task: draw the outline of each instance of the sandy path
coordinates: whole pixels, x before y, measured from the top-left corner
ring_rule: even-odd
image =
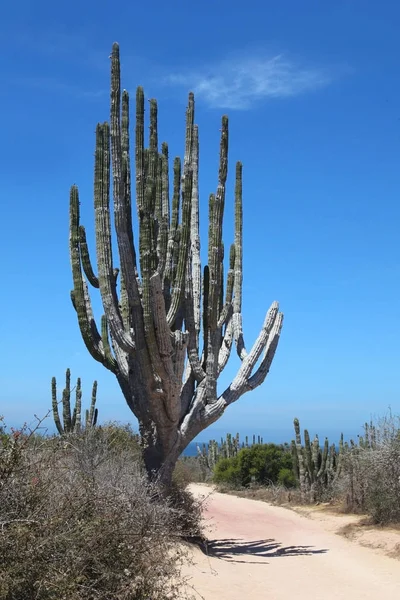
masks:
[[[200,497],[209,496],[206,505],[207,534],[211,543],[208,557],[199,548],[193,551],[194,564],[185,572],[190,578],[190,584],[196,591],[196,598],[208,600],[218,600],[226,598],[230,600],[286,600],[294,597],[298,600],[400,600],[400,561],[382,555],[368,548],[364,548],[324,529],[323,525],[287,509],[256,501],[213,492],[207,486],[196,485],[190,486],[194,494]]]

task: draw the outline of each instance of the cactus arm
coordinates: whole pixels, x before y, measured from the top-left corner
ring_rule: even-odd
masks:
[[[188,171],[184,181],[184,188],[182,202],[182,222],[180,230],[179,250],[177,256],[176,274],[172,291],[171,302],[167,316],[168,325],[172,328],[178,315],[184,295],[184,285],[188,256],[190,237],[190,223],[192,184],[192,174]]]
[[[127,91],[123,89],[122,96],[121,125],[121,143],[122,177],[123,195],[125,202],[125,207],[124,214],[126,222],[126,232],[129,242],[129,248],[132,255],[132,260],[135,266],[135,271],[137,271],[137,263],[132,223],[132,209],[131,186],[130,148],[130,144],[129,129],[130,125],[129,120],[129,95]]]
[[[201,321],[201,270],[199,220],[199,184],[198,180],[199,176],[199,146],[198,127],[194,124],[193,133],[192,160],[192,170],[193,174],[192,187],[191,216],[191,230],[190,234],[191,244],[191,254],[192,264],[191,277],[193,284],[193,313],[196,336],[198,337],[200,333]]]
[[[106,316],[102,314],[101,321],[101,336],[103,345],[104,353],[104,364],[109,370],[115,374],[118,366],[117,362],[112,353],[109,341],[108,326]]]
[[[72,429],[71,413],[70,398],[71,391],[70,380],[70,369],[66,369],[66,382],[65,387],[63,391],[62,397],[63,409],[63,419],[64,429],[65,433],[70,433]]]
[[[62,426],[61,423],[58,409],[57,392],[56,383],[56,379],[54,376],[51,381],[52,404],[53,416],[54,420],[57,430],[60,435],[63,435],[64,431]]]
[[[326,474],[327,470],[327,464],[329,449],[329,442],[327,437],[326,436],[324,443],[324,447],[322,453],[321,464],[319,470],[317,474],[317,479],[320,479]]]
[[[181,182],[181,162],[179,157],[174,158],[173,171],[173,187],[172,206],[171,221],[168,236],[167,251],[164,278],[164,293],[166,300],[166,304],[169,309],[171,299],[170,296],[170,287],[174,278],[174,266],[173,261],[174,249],[177,244],[178,227],[179,219],[180,190]]]
[[[242,195],[242,163],[237,161],[236,168],[235,199],[235,267],[234,290],[233,315],[234,331],[234,337],[238,355],[242,361],[247,355],[244,341],[242,319],[242,302],[243,260],[242,256],[243,248],[243,218]]]
[[[143,211],[145,190],[145,163],[144,140],[144,92],[142,87],[138,87],[136,93],[136,117],[135,140],[135,153],[136,175],[136,196],[137,210],[140,224],[141,214],[142,209]]]
[[[73,426],[74,431],[79,433],[81,429],[81,406],[82,408],[81,402],[82,396],[81,383],[81,379],[78,377],[76,387],[76,397],[74,413]]]
[[[230,318],[226,326],[224,336],[218,358],[218,373],[221,373],[225,367],[229,359],[231,352],[234,334],[232,317]]]
[[[95,407],[97,399],[97,381],[94,381],[93,383],[90,410],[86,412],[86,427],[90,427],[94,426]]]
[[[278,312],[273,326],[265,346],[264,356],[260,365],[256,372],[247,380],[245,392],[250,391],[261,385],[264,381],[269,372],[278,345],[283,324],[283,313]],[[273,303],[270,308],[271,311],[277,303]]]
[[[91,308],[90,297],[88,292],[86,283],[82,275],[81,264],[79,241],[79,196],[77,186],[72,186],[70,193],[70,256],[73,278],[73,282],[74,288],[71,294],[71,298],[78,317],[78,322],[84,343],[92,356],[99,362],[103,362],[104,356],[100,344],[100,336],[97,330],[93,315]]]
[[[197,382],[202,381],[206,375],[199,358],[199,337],[201,325],[201,270],[200,247],[199,220],[199,185],[198,181],[199,165],[199,150],[198,127],[194,124],[192,139],[192,187],[191,210],[190,233],[190,256],[187,262],[185,290],[185,324],[189,334],[188,341],[188,358],[194,376]]]
[[[135,325],[140,320],[141,307],[137,279],[133,274],[137,272],[136,258],[133,240],[130,179],[129,144],[129,95],[125,90],[122,95],[122,131],[121,127],[121,90],[119,48],[115,43],[112,48],[111,61],[111,90],[110,127],[113,185],[114,215],[121,269],[128,303]],[[103,303],[113,336],[125,351],[130,352],[135,351],[135,345],[133,337],[137,330],[134,326],[131,332],[124,331],[115,292],[111,304],[112,312],[108,311]],[[102,150],[103,168],[107,178],[107,184],[100,195],[107,207],[109,206],[109,148],[106,144]],[[105,239],[110,258],[104,256],[109,268],[111,257],[111,241],[108,234]],[[103,219],[106,230],[110,228],[109,219]],[[106,293],[109,297],[112,291],[107,284]],[[105,134],[107,128],[105,124]]]
[[[161,183],[161,218],[159,228],[158,244],[157,246],[158,262],[157,269],[163,281],[166,262],[168,241],[169,221],[170,217],[169,212],[169,180],[168,157],[168,145],[164,142],[162,145],[162,152],[159,160],[159,164]]]
[[[121,129],[121,178],[122,194],[124,201],[124,206],[121,211],[121,202],[118,197],[116,207],[114,203],[114,211],[117,210],[117,217],[114,223],[121,225],[121,220],[123,220],[121,228],[116,227],[117,236],[120,231],[123,249],[127,254],[127,263],[134,267],[135,279],[131,284],[125,274],[128,284],[125,283],[123,274],[121,274],[121,290],[120,301],[122,317],[125,330],[130,331],[134,321],[141,317],[140,294],[139,290],[140,286],[137,269],[137,262],[132,223],[131,177],[130,160],[129,127],[129,94],[124,90],[122,94]],[[119,104],[117,100],[114,110],[118,110]],[[129,288],[129,296],[127,290],[127,284]]]
[[[312,463],[312,454],[311,447],[310,438],[308,430],[304,429],[304,444],[305,460],[309,482],[312,483],[312,476],[313,472]]]
[[[188,262],[187,269],[185,289],[185,324],[188,331],[188,357],[190,366],[196,381],[200,382],[204,379],[206,375],[198,355],[198,339],[197,330],[194,313],[194,307],[195,303],[193,291],[193,287],[192,272],[190,268],[190,262]]]
[[[99,288],[99,284],[97,276],[94,273],[91,262],[88,247],[85,228],[81,224],[79,227],[79,240],[81,257],[82,265],[84,272],[90,284],[95,288]]]
[[[225,301],[220,311],[220,314],[218,322],[218,327],[222,327],[227,324],[232,315],[232,300],[233,296],[234,276],[235,250],[234,244],[232,244],[230,250],[229,268],[227,276],[227,281]]]
[[[224,334],[222,338],[218,361],[218,375],[222,372],[226,365],[231,354],[232,345],[234,334],[233,321],[232,317],[233,309],[232,303],[234,280],[235,254],[235,245],[233,243],[230,249],[230,262],[227,277],[225,304],[221,312],[218,324],[221,328],[225,326]]]
[[[163,176],[162,172],[163,168],[163,155],[158,153],[155,159],[156,165],[155,190],[154,226],[154,228],[156,267],[157,271],[160,272],[159,268],[163,258],[162,241],[162,237],[161,233],[163,222],[162,212],[163,192]]]
[[[303,452],[301,440],[301,436],[299,420],[296,417],[294,420],[294,425],[296,441],[295,444],[296,444],[299,472],[299,480],[301,493],[303,496],[306,491],[306,486],[305,469]]]
[[[176,318],[182,302],[184,293],[184,286],[189,250],[191,231],[191,207],[193,188],[192,155],[192,151],[194,111],[194,96],[190,92],[186,116],[186,146],[184,160],[184,166],[182,178],[182,218],[181,231],[179,243],[179,251],[177,257],[176,275],[174,280],[171,300],[171,304],[168,311],[167,320],[170,327],[174,324]]]
[[[282,326],[283,316],[278,309],[278,303],[274,302],[267,313],[261,331],[250,352],[242,362],[237,374],[232,383],[226,388],[221,397],[225,406],[237,401],[243,394],[261,385],[269,371],[278,343]],[[251,374],[263,350],[264,350],[264,355],[260,365],[254,374]]]
[[[155,199],[158,157],[157,146],[158,142],[157,129],[157,105],[155,100],[150,100],[150,147],[148,153],[148,171],[146,181],[144,201],[140,222],[140,258],[142,281],[142,297],[144,333],[150,357],[151,365],[148,361],[147,367],[148,373],[151,369],[157,372],[157,376],[164,380],[169,378],[164,366],[165,362],[161,359],[157,343],[153,313],[153,309],[157,309],[157,318],[159,322],[162,317],[161,306],[158,297],[152,297],[152,290],[157,294],[157,276],[152,287],[150,282],[152,276],[156,271],[156,242],[154,221],[155,211]],[[166,322],[165,327],[159,323],[165,336]]]
[[[113,336],[117,343],[127,352],[134,352],[135,344],[130,334],[125,331],[119,308],[115,284],[115,278],[112,265],[110,210],[110,131],[108,123],[98,124],[96,130],[95,175],[95,194],[96,246],[99,284],[104,310]]]
[[[295,440],[291,440],[290,448],[292,459],[292,469],[296,480],[298,481],[300,480],[299,471],[299,463]]]
[[[210,277],[209,286],[208,323],[209,332],[208,337],[208,347],[206,367],[207,381],[207,402],[213,402],[217,400],[218,357],[221,344],[221,329],[218,324],[220,308],[222,264],[223,258],[222,229],[225,200],[225,189],[227,174],[228,130],[228,119],[225,115],[222,119],[218,183],[216,195],[210,197],[209,210],[209,234],[208,261]]]

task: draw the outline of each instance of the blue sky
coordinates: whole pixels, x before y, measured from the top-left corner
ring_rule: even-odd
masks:
[[[271,300],[278,299],[285,314],[284,330],[272,370],[264,386],[242,398],[201,439],[218,436],[226,431],[263,434],[265,439],[289,439],[294,415],[313,432],[337,437],[341,431],[354,435],[369,416],[384,413],[389,405],[399,413],[400,263],[399,243],[400,199],[400,79],[398,74],[400,5],[393,1],[337,0],[331,3],[307,0],[237,1],[122,3],[100,0],[58,2],[24,1],[2,6],[0,25],[0,105],[3,113],[0,175],[2,188],[1,251],[2,295],[0,411],[11,425],[43,415],[50,404],[50,379],[55,374],[61,383],[68,365],[74,378],[81,375],[87,402],[93,378],[99,381],[98,403],[101,419],[133,420],[113,376],[86,353],[69,298],[71,279],[68,251],[68,192],[72,182],[80,186],[83,222],[93,237],[92,181],[95,124],[108,116],[109,53],[114,40],[120,42],[124,86],[133,93],[138,83],[159,100],[160,137],[169,141],[171,155],[182,154],[187,91],[194,89],[200,134],[202,222],[206,227],[208,195],[216,186],[220,116],[226,112],[230,117],[230,175],[238,158],[244,163],[244,326],[247,340],[255,339]],[[232,239],[232,202],[228,203],[224,234],[227,245]],[[224,381],[233,375],[238,361],[233,360]]]

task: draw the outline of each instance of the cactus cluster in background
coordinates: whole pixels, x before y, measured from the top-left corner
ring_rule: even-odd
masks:
[[[197,445],[198,456],[202,463],[212,471],[219,460],[223,458],[231,458],[236,456],[241,448],[250,447],[248,435],[246,436],[244,442],[240,442],[239,432],[234,436],[229,432],[224,440],[222,437],[220,443],[213,439],[207,443],[209,444],[203,443],[201,447]],[[263,444],[263,438],[259,435],[252,434],[252,444]]]
[[[337,449],[335,444],[329,444],[328,438],[325,438],[323,447],[320,444],[318,435],[315,435],[314,440],[311,442],[308,430],[304,429],[304,446],[302,442],[299,419],[295,418],[294,420],[295,440],[292,440],[291,447],[294,473],[299,483],[302,496],[306,497],[308,495],[315,500],[319,494],[321,489],[327,486],[340,476],[341,469],[344,450],[348,448],[347,442],[344,443],[342,433]]]
[[[372,449],[376,448],[378,442],[380,437],[380,431],[377,432],[376,426],[372,422],[368,423],[364,423],[364,436],[358,436],[359,440],[358,439],[358,444],[361,448],[366,449]]]
[[[66,369],[66,376],[65,387],[62,393],[61,404],[62,402],[62,416],[63,424],[61,421],[58,406],[59,402],[57,398],[57,387],[56,378],[53,377],[51,383],[52,403],[53,417],[57,430],[60,435],[71,433],[79,433],[82,428],[82,400],[81,379],[78,377],[75,388],[71,389],[71,380],[70,369]],[[97,381],[93,382],[92,393],[90,409],[85,410],[85,422],[84,427],[87,429],[97,426],[98,410],[96,407],[97,393]],[[71,395],[75,390],[75,405],[71,414]]]

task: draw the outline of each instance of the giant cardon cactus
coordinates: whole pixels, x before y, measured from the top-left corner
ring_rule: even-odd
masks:
[[[74,286],[72,297],[83,339],[90,354],[116,376],[128,405],[138,419],[147,471],[168,485],[177,457],[196,435],[218,419],[229,405],[261,384],[269,371],[279,339],[283,317],[276,301],[271,305],[259,335],[251,349],[246,348],[242,326],[242,163],[236,163],[234,244],[230,247],[229,265],[224,292],[224,251],[222,231],[228,163],[228,117],[222,117],[218,181],[216,193],[209,196],[208,263],[202,272],[200,256],[199,213],[199,146],[198,129],[194,122],[194,95],[190,92],[186,116],[186,133],[184,159],[175,158],[173,164],[172,203],[170,197],[168,146],[164,142],[159,149],[156,100],[150,99],[150,126],[149,145],[145,148],[145,104],[143,88],[139,87],[136,93],[135,168],[136,201],[138,222],[138,246],[134,241],[131,189],[129,99],[127,91],[121,91],[119,46],[114,44],[111,56],[111,102],[110,121],[97,125],[96,133],[94,197],[97,276],[90,260],[85,230],[80,224],[78,188],[73,186],[70,193],[70,251]],[[233,381],[222,393],[217,391],[217,380],[227,363],[233,344],[242,362]],[[87,283],[100,290],[104,312],[99,329],[95,322]],[[110,194],[112,180],[115,238],[119,256],[119,268],[116,268],[112,246]]]

